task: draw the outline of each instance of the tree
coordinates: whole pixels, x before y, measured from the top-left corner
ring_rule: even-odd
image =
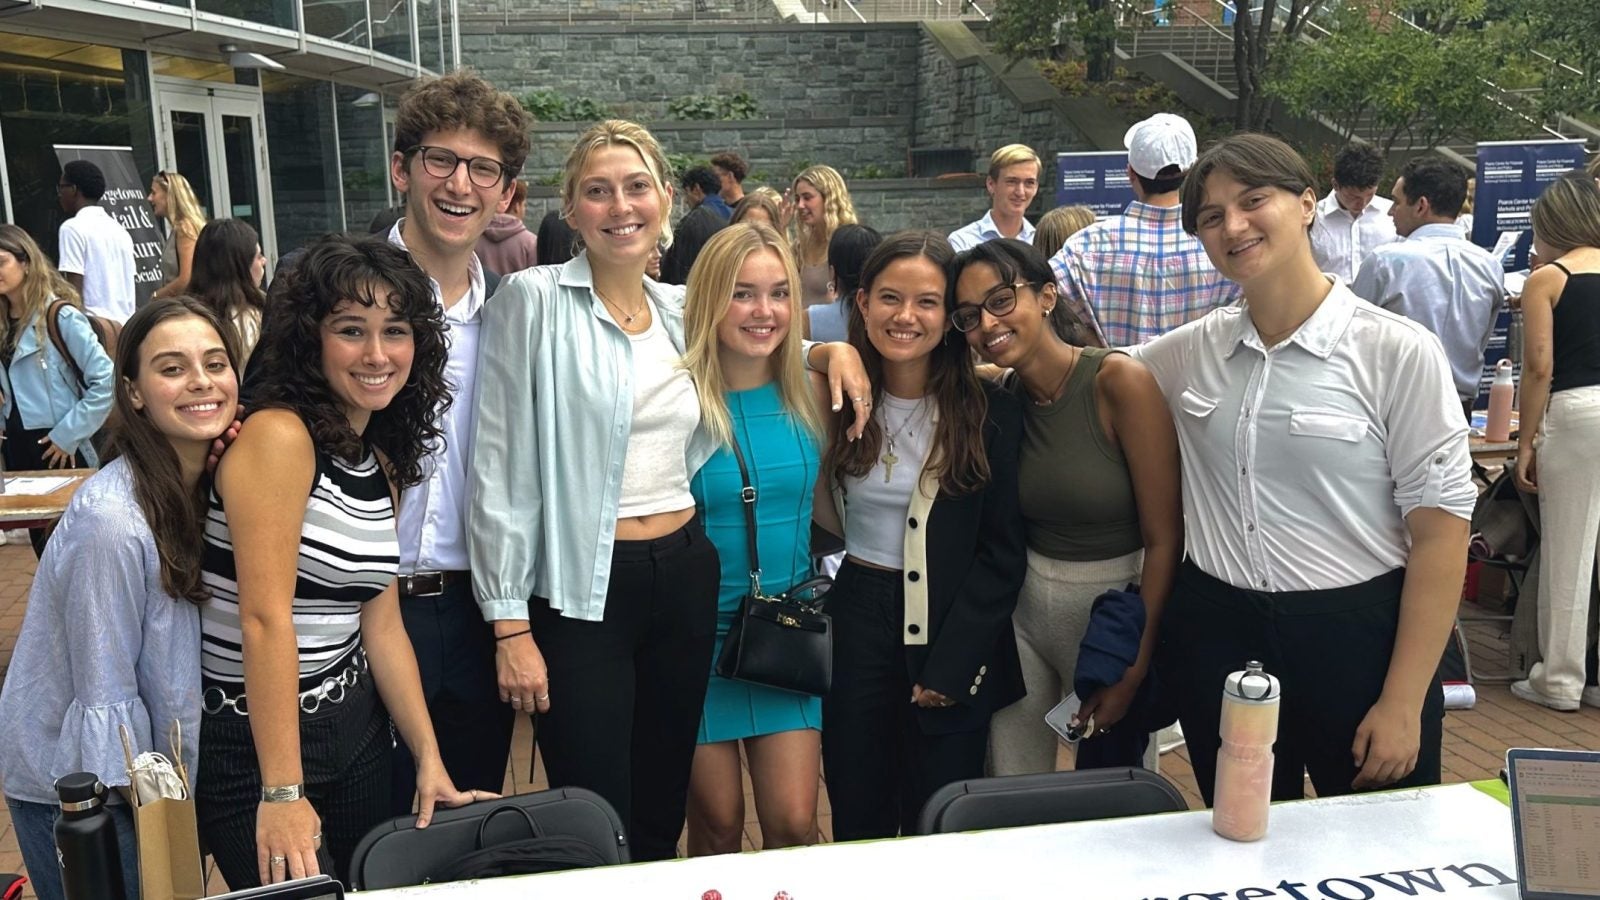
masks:
[[[1592,0],[1488,0],[1485,18],[1497,23],[1508,44],[1538,51],[1554,63],[1526,54],[1538,69],[1542,89],[1538,98],[1542,114],[1563,113],[1600,120],[1600,13]]]
[[[1232,0],[1235,11],[1233,26],[1233,53],[1237,87],[1235,126],[1241,129],[1264,130],[1269,122],[1271,98],[1265,89],[1273,57],[1284,49],[1294,47],[1319,4],[1311,0],[1289,0],[1286,8],[1281,0],[1269,0],[1253,10],[1249,0]]]
[[[1057,46],[1080,47],[1087,59],[1087,76],[1090,81],[1109,81],[1114,73],[1117,24],[1108,0],[1000,0],[988,30],[992,45],[1011,60],[1049,56]]]
[[[1504,56],[1495,37],[1471,26],[1483,12],[1476,0],[1432,0],[1426,19],[1438,32],[1412,26],[1383,8],[1345,9],[1330,22],[1332,32],[1318,40],[1299,43],[1278,56],[1265,90],[1295,115],[1321,114],[1346,139],[1359,137],[1375,143],[1386,155],[1397,146],[1432,147],[1452,140],[1473,141],[1512,136],[1522,122],[1490,83]]]

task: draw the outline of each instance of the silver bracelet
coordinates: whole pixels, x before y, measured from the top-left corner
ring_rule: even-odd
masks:
[[[261,793],[261,800],[265,803],[289,803],[298,801],[304,798],[304,783],[290,785],[284,786],[263,787]]]
[[[810,356],[812,351],[823,344],[823,342],[815,341],[802,341],[802,358],[803,368],[807,371],[822,374],[827,374],[822,370],[817,368],[812,364]]]

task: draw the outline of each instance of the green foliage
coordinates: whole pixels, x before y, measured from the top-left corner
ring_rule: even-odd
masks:
[[[518,99],[523,107],[538,122],[585,122],[602,120],[611,117],[612,113],[606,105],[589,98],[569,98],[556,92],[547,90],[535,90],[524,94]]]
[[[882,165],[870,163],[853,169],[848,169],[841,173],[849,181],[903,178],[907,175],[904,164],[890,164]]]
[[[698,156],[691,154],[668,152],[666,157],[670,172],[666,174],[669,180],[673,180],[677,175],[697,166],[710,166],[709,158],[704,156]]]
[[[1535,72],[1542,90],[1536,101],[1542,115],[1563,113],[1600,122],[1600,17],[1593,0],[1488,0],[1484,19],[1494,24],[1491,29],[1506,46],[1523,49],[1523,63]],[[1541,59],[1526,51],[1529,47],[1549,58]]]
[[[1279,50],[1265,89],[1295,115],[1322,114],[1348,139],[1359,131],[1376,134],[1378,147],[1386,154],[1401,143],[1429,147],[1454,140],[1473,141],[1514,136],[1520,124],[1485,84],[1496,77],[1503,57],[1493,38],[1474,28],[1456,26],[1472,23],[1468,17],[1484,0],[1429,0],[1430,21],[1448,30],[1437,32],[1412,28],[1389,17],[1369,15],[1367,10],[1347,10],[1337,18],[1332,35]]]
[[[745,91],[733,94],[689,95],[668,102],[667,110],[669,118],[679,120],[748,120],[757,118],[759,111],[756,99]]]
[[[1109,77],[1114,57],[1114,43],[1118,30],[1115,14],[1107,0],[999,0],[988,30],[989,40],[998,51],[1014,62],[1026,58],[1044,58],[1053,54],[1058,47],[1066,47],[1070,53],[1080,50],[1088,57],[1087,72],[1090,80],[1103,81]]]

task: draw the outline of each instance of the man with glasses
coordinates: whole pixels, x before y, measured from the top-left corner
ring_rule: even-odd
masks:
[[[69,218],[59,228],[59,270],[78,291],[88,312],[121,323],[134,313],[136,301],[134,245],[131,236],[99,203],[106,190],[106,180],[98,166],[86,160],[72,160],[65,165],[57,186],[59,203]]]
[[[398,516],[401,611],[416,653],[424,690],[445,767],[459,790],[502,791],[514,719],[512,707],[501,697],[500,683],[510,675],[497,657],[494,624],[486,621],[475,602],[468,565],[466,529],[467,464],[472,452],[471,413],[475,404],[478,334],[481,310],[500,278],[483,267],[474,250],[487,225],[510,204],[514,183],[529,151],[530,118],[516,99],[471,72],[458,72],[417,84],[400,99],[390,171],[394,188],[405,195],[404,216],[388,231],[389,241],[406,248],[431,279],[449,331],[447,374],[453,388],[453,403],[440,424],[446,441],[427,462],[427,479],[403,493]],[[410,811],[415,787],[414,762],[402,742],[395,747],[394,796],[397,815]]]

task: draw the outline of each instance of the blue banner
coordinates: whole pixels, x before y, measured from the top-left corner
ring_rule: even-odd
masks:
[[[1585,150],[1582,140],[1540,140],[1536,141],[1478,143],[1477,149],[1476,185],[1471,241],[1491,251],[1501,245],[1502,237],[1516,233],[1520,236],[1502,250],[1502,262],[1508,272],[1522,271],[1528,267],[1528,254],[1531,243],[1530,211],[1534,202],[1549,183],[1585,163]],[[1485,351],[1485,367],[1475,408],[1486,408],[1496,365],[1509,354],[1509,335],[1512,313],[1508,305],[1502,308]],[[1520,382],[1520,363],[1517,373]]]
[[[1057,153],[1056,206],[1081,205],[1092,209],[1098,217],[1122,214],[1134,197],[1128,178],[1127,151],[1106,151],[1100,152]]]

